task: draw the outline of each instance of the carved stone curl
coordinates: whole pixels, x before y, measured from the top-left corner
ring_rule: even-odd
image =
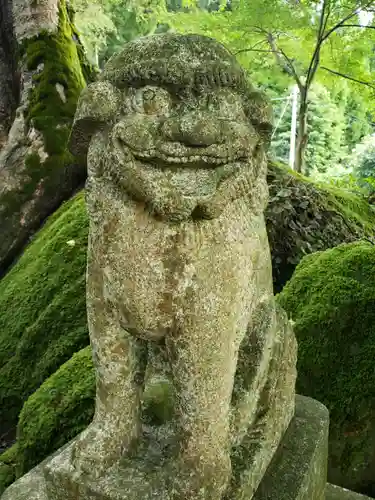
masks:
[[[71,152],[88,156],[87,206],[90,218],[87,278],[87,302],[89,329],[97,380],[95,420],[75,441],[71,459],[77,473],[96,480],[121,459],[139,454],[148,429],[142,425],[142,396],[150,347],[158,346],[164,354],[175,393],[174,417],[163,433],[171,438],[162,454],[168,474],[163,498],[218,500],[222,498],[251,498],[294,411],[295,341],[283,312],[276,309],[272,289],[271,261],[263,213],[268,196],[265,153],[272,128],[271,110],[263,96],[252,88],[234,57],[217,41],[198,35],[163,34],[134,40],[108,62],[99,79],[82,91],[71,136]]]

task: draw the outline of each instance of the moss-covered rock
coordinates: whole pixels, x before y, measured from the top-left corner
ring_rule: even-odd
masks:
[[[17,432],[17,443],[0,455],[0,494],[17,478],[21,476],[84,429],[91,420],[94,412],[95,378],[90,347],[88,346],[75,354],[41,385],[37,391],[29,397],[20,414]]]
[[[16,466],[18,455],[17,451],[18,447],[18,444],[14,444],[13,446],[0,455],[0,496],[6,488],[15,481],[16,477]]]
[[[83,195],[79,195],[65,204],[50,218],[16,264],[0,282],[0,434],[15,426],[19,412],[28,396],[38,388],[48,376],[53,373],[78,350],[87,345],[88,339],[85,304],[85,272],[87,237],[87,218],[85,210]]]
[[[277,163],[269,163],[268,176],[268,182],[270,189],[270,199],[266,214],[268,235],[271,249],[275,292],[280,292],[285,283],[290,279],[298,262],[307,254],[333,247],[345,242],[351,242],[374,234],[375,222],[375,207],[371,206],[365,198],[357,194],[326,184],[313,182],[309,179]]]
[[[0,493],[16,479],[20,477],[83,430],[90,422],[94,414],[95,382],[95,376],[90,345],[76,353],[39,387],[26,401],[19,416],[16,444],[0,455]],[[155,377],[148,381],[143,399],[144,419],[145,424],[159,425],[171,419],[173,410],[174,393],[170,382],[159,377]]]
[[[52,375],[41,386],[26,402],[20,414],[17,432],[16,475],[20,477],[52,452],[58,449],[84,429],[91,420],[94,413],[95,377],[90,347],[88,346],[75,354]]]
[[[293,276],[278,297],[278,301],[293,321],[299,347],[297,392],[317,399],[327,406],[330,412],[330,426],[329,481],[361,493],[375,494],[375,290],[375,246],[365,241],[340,245],[336,248],[306,256],[298,266]]]

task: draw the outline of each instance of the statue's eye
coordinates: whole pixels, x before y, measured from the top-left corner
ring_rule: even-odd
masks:
[[[171,97],[168,91],[159,87],[147,86],[136,90],[133,99],[133,107],[138,113],[153,114],[164,114],[168,112],[170,108],[171,104]]]

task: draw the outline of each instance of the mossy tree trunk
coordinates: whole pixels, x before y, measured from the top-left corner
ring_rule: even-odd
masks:
[[[82,89],[95,76],[92,68],[87,64],[84,52],[73,23],[73,11],[67,0],[2,0],[0,11],[0,227],[0,276],[6,271],[44,220],[49,215],[83,183],[86,175],[85,162],[68,154],[66,147],[78,97]]]
[[[16,106],[18,95],[18,85],[16,84],[17,74],[15,61],[16,57],[15,51],[16,47],[15,39],[13,29],[13,19],[10,0],[3,0],[0,4],[0,95],[0,149],[6,141],[8,131],[9,131]]]

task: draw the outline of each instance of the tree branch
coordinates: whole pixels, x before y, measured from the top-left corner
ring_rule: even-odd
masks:
[[[260,40],[251,47],[243,49],[237,50],[239,51],[234,52],[234,55],[240,54],[240,53],[252,51],[257,52],[271,52],[270,50],[264,49],[256,49],[257,46],[264,44],[268,43],[267,42],[266,40]]]
[[[277,63],[284,71],[294,78],[296,82],[301,90],[302,83],[295,69],[292,61],[281,48],[278,47],[275,38],[273,34],[269,32],[265,35],[267,35],[267,41],[271,49],[271,51],[274,55]]]
[[[346,27],[353,27],[360,28],[371,29],[375,29],[375,26],[362,25],[358,24],[344,24],[340,26],[339,27],[339,28]]]
[[[273,53],[274,52],[270,49],[264,49],[248,48],[244,48],[246,49],[241,49],[235,52],[234,51],[234,55],[240,54],[241,53],[253,51],[254,52],[271,53]]]
[[[369,82],[368,82],[361,80],[355,78],[333,70],[323,66],[320,68],[331,73],[337,76],[339,76],[359,84],[367,86],[375,90],[375,85],[374,85]]]
[[[284,51],[284,50],[280,48],[279,50],[286,61],[289,69],[289,74],[291,74],[294,78],[298,86],[300,91],[302,91],[303,87],[303,85],[296,71],[292,61],[287,55]]]
[[[322,38],[322,43],[335,31],[343,25],[350,19],[354,17],[354,16],[358,14],[359,10],[365,10],[373,4],[374,4],[374,0],[372,0],[360,8],[361,9],[357,8],[356,9],[346,16],[329,30]]]
[[[320,52],[321,46],[323,42],[323,36],[328,20],[330,13],[329,5],[326,0],[324,0],[319,22],[316,44],[313,54],[310,61],[306,76],[306,88],[308,89],[313,79],[319,64],[320,56]],[[326,16],[326,10],[328,10],[328,14]]]

